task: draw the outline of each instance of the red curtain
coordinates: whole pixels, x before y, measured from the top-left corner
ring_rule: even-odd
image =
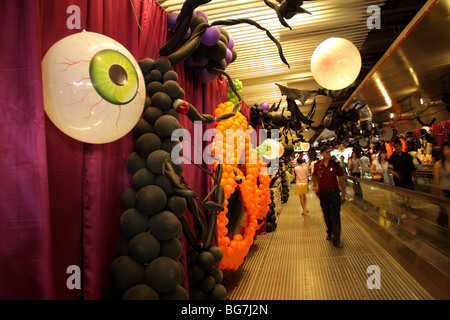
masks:
[[[137,16],[150,48],[150,53],[137,25],[132,6],[128,0],[96,0],[20,1],[1,1],[0,6],[2,31],[0,41],[2,48],[0,63],[0,95],[1,107],[0,146],[2,153],[0,160],[0,299],[101,299],[109,280],[109,268],[116,255],[116,244],[121,235],[119,228],[119,218],[123,211],[120,200],[122,193],[131,186],[131,177],[125,167],[126,158],[134,149],[135,141],[131,133],[112,143],[97,145],[79,142],[60,132],[44,114],[41,79],[41,61],[48,49],[57,41],[81,30],[69,30],[65,24],[70,13],[65,12],[70,5],[80,6],[83,29],[112,37],[127,48],[138,61],[146,57],[158,58],[158,50],[166,40],[166,13],[155,0],[133,0]],[[186,94],[185,99],[195,105],[200,112],[213,114],[218,103],[226,101],[227,81],[219,80],[203,85],[194,80],[191,71],[180,64],[173,68],[179,73],[180,83]],[[193,166],[185,165],[184,178],[199,195],[205,195],[211,180]],[[66,282],[69,276],[66,269],[73,264],[81,268],[82,282],[81,290],[67,288]],[[190,131],[194,127],[185,116],[180,116],[180,123]]]

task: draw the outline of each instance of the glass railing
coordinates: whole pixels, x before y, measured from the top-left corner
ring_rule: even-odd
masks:
[[[347,200],[364,212],[367,216],[400,239],[406,244],[417,248],[421,243],[423,248],[428,246],[441,253],[450,271],[450,232],[448,226],[448,222],[450,211],[450,199],[445,197],[425,192],[401,188],[363,178],[358,178],[347,176]]]

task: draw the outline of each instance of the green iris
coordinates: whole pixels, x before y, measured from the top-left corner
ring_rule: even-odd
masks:
[[[133,100],[137,93],[138,87],[138,77],[135,68],[128,58],[121,53],[113,50],[108,49],[97,52],[93,57],[90,64],[89,70],[91,81],[95,89],[100,96],[112,104],[121,105],[126,104]]]

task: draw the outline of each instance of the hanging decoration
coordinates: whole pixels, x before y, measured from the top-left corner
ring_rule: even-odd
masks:
[[[92,32],[83,31],[64,38],[55,43],[48,51],[42,60],[42,67],[44,107],[45,112],[49,118],[62,132],[79,141],[98,144],[111,142],[119,139],[131,131],[141,117],[145,102],[145,82],[139,65],[129,51],[115,40],[100,34]]]
[[[168,27],[174,31],[165,44],[160,48],[159,53],[162,56],[167,56],[173,65],[186,60],[187,65],[195,68],[194,73],[197,80],[203,83],[207,83],[216,79],[217,75],[223,75],[230,79],[225,70],[228,65],[236,60],[237,55],[234,45],[234,40],[222,26],[236,25],[243,23],[250,24],[261,30],[266,32],[267,35],[277,46],[281,60],[289,67],[289,65],[284,56],[281,45],[277,39],[266,29],[254,21],[246,18],[240,19],[220,20],[209,23],[209,19],[205,13],[200,11],[194,11],[199,6],[210,2],[213,0],[187,0],[184,3],[178,16],[173,15],[168,21]],[[230,85],[241,102],[240,96],[229,80]]]
[[[315,50],[311,59],[311,71],[316,82],[323,87],[330,90],[338,90],[343,89],[349,86],[355,81],[359,74],[361,69],[361,56],[359,51],[353,43],[348,40],[341,38],[334,38],[332,37],[322,42]]]
[[[266,165],[260,162],[259,158],[255,155],[256,163],[251,163],[251,153],[253,149],[249,135],[244,135],[231,139],[226,139],[226,130],[230,129],[248,131],[248,124],[246,119],[239,111],[232,117],[216,122],[217,134],[214,141],[213,154],[224,164],[222,178],[219,184],[223,187],[225,195],[224,210],[217,215],[217,227],[219,246],[225,254],[219,264],[219,268],[223,270],[236,270],[244,261],[253,242],[255,233],[265,218],[271,201],[269,188],[270,178],[267,174],[260,173],[266,171]],[[240,231],[234,234],[229,233],[227,226],[229,221],[227,216],[230,197],[239,188],[242,206],[245,216]],[[234,105],[231,101],[217,106],[215,113],[217,119],[223,115],[233,112]],[[245,159],[242,164],[238,164],[240,159]],[[217,170],[218,165],[214,164],[214,170]],[[227,149],[232,151],[227,153]]]
[[[284,19],[290,19],[298,13],[304,13],[311,14],[310,12],[301,7],[303,5],[303,1],[299,0],[276,0],[282,5],[278,6],[276,3],[266,0],[264,0],[265,4],[276,12],[279,20],[282,25],[287,28],[292,29],[287,23]]]

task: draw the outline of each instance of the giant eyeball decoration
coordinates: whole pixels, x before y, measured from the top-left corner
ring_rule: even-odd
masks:
[[[259,152],[262,157],[266,159],[271,160],[282,157],[285,151],[284,146],[280,143],[277,141],[273,139],[266,139],[259,147]]]
[[[311,71],[317,83],[327,89],[332,90],[339,90],[347,87],[353,83],[359,75],[361,68],[361,56],[359,51],[353,43],[348,40],[341,38],[334,38],[332,37],[321,43],[315,50],[311,59]]]
[[[383,127],[380,131],[380,140],[385,141],[389,141],[391,140],[393,136],[393,132],[391,128],[389,127]]]
[[[46,54],[42,62],[44,105],[45,112],[51,121],[64,133],[77,140],[88,143],[108,143],[119,139],[131,131],[142,115],[146,97],[145,93],[146,87],[142,72],[137,62],[126,48],[113,39],[97,33],[83,31],[64,38],[55,43]]]

